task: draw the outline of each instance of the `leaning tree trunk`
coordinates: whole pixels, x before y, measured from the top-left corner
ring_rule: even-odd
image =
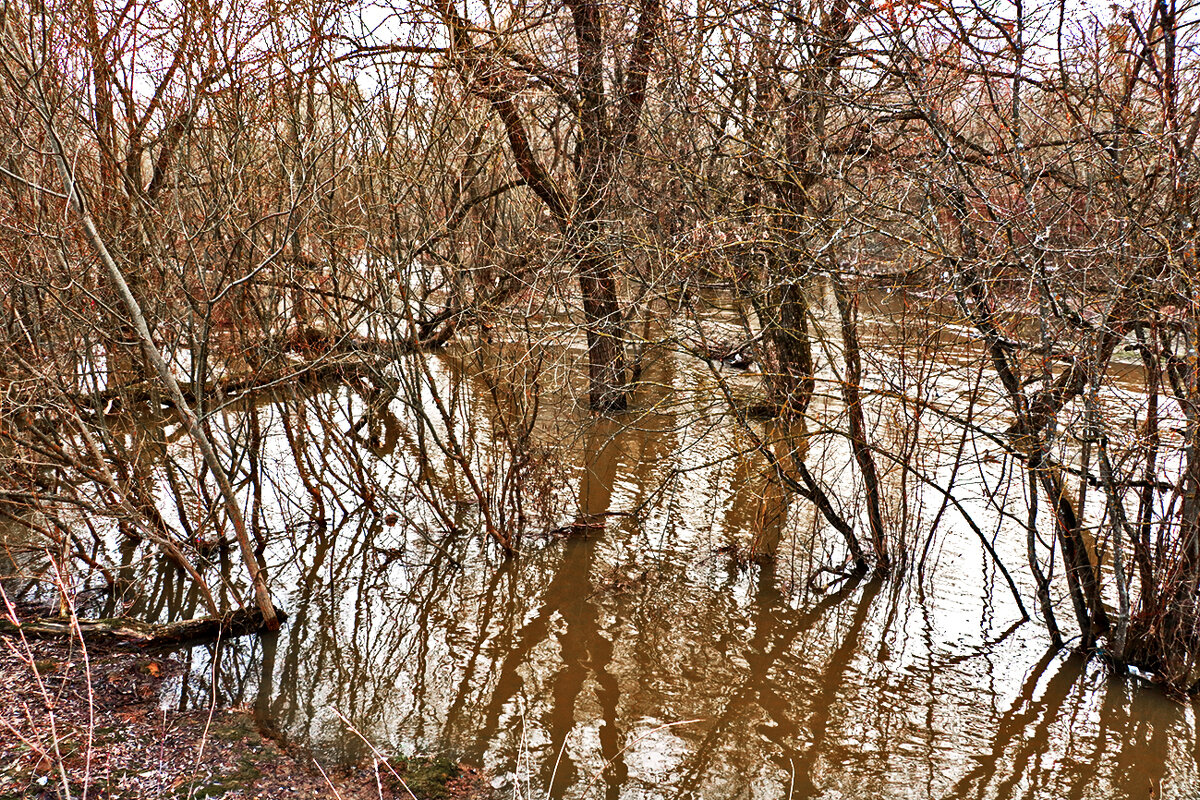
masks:
[[[101,262],[130,316],[130,320],[150,362],[164,385],[188,432],[199,448],[207,465],[217,481],[252,582],[258,607],[261,611],[264,625],[272,631],[280,625],[266,582],[266,576],[254,555],[241,510],[226,472],[194,412],[187,403],[178,384],[153,339],[139,303],[132,293],[123,274],[99,233],[89,212],[84,195],[68,160],[54,124],[49,105],[41,91],[34,66],[24,59],[24,53],[18,46],[9,50],[23,61],[21,65],[31,78],[31,104],[41,118],[63,183],[68,204],[79,220],[87,240]],[[10,36],[10,43],[16,45],[15,38]]]

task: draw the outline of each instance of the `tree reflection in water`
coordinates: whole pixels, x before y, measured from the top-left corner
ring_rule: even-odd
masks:
[[[338,718],[339,713],[385,751],[443,750],[484,766],[500,781],[528,783],[551,796],[662,797],[1138,797],[1150,784],[1198,788],[1194,710],[1104,676],[1080,658],[1047,653],[1041,632],[1022,625],[972,540],[951,534],[939,546],[939,581],[812,576],[827,559],[806,504],[776,505],[762,475],[715,456],[722,448],[735,449],[736,427],[714,423],[697,433],[666,413],[645,415],[633,425],[598,419],[572,445],[578,465],[569,485],[576,509],[571,536],[533,540],[518,559],[496,559],[478,537],[451,534],[431,542],[419,516],[389,525],[382,502],[324,501],[329,515],[310,514],[287,550],[269,549],[274,579],[287,588],[291,621],[277,637],[240,640],[189,652],[189,669],[170,701],[182,705],[248,703],[261,723],[335,761],[363,756],[363,744]],[[387,426],[390,451],[360,456],[370,470],[407,479],[423,461],[418,440],[397,409]],[[148,616],[185,616],[197,612],[199,599],[165,569],[139,600]],[[748,561],[726,551],[775,538],[781,542],[777,558]],[[308,398],[308,413],[337,425],[345,399]],[[454,499],[456,483],[435,476],[432,490]],[[459,496],[458,519],[469,520],[471,503]],[[275,474],[276,491],[288,491],[287,476]],[[273,449],[267,413],[265,460]],[[318,433],[304,446],[322,448]],[[404,504],[398,489],[386,502]]]

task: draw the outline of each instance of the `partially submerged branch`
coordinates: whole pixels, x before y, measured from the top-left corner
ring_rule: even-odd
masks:
[[[44,617],[15,622],[8,618],[0,618],[0,634],[45,639],[82,637],[89,643],[148,648],[194,644],[252,634],[277,629],[279,620],[286,620],[287,614],[275,607],[270,622],[259,608],[241,608],[219,616],[211,616],[160,624],[153,624],[126,618],[80,620],[76,623],[69,617]]]

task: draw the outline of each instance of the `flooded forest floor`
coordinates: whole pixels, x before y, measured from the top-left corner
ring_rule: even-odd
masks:
[[[648,357],[629,413],[605,417],[588,412],[578,369],[584,343],[567,327],[548,360],[565,368],[546,386],[525,367],[540,360],[512,343],[452,344],[355,381],[332,375],[224,400],[208,416],[228,452],[274,599],[288,617],[280,632],[175,650],[101,650],[88,633],[55,643],[0,636],[0,798],[485,798],[740,800],[746,797],[851,798],[1196,798],[1200,789],[1199,705],[1159,690],[1154,673],[1115,674],[1069,630],[1057,645],[1028,610],[1069,619],[1073,599],[1058,559],[1057,517],[1035,511],[1040,492],[1008,438],[1013,423],[983,353],[950,317],[908,317],[898,295],[864,306],[862,348],[872,359],[861,428],[875,441],[882,552],[911,568],[847,570],[853,553],[828,518],[854,533],[871,530],[836,352],[823,352],[810,405],[802,421],[750,413],[768,398],[763,368],[672,345]],[[78,422],[109,437],[114,461],[139,472],[126,483],[141,506],[112,505],[107,480],[91,480],[59,521],[28,512],[0,531],[1,599],[30,604],[17,618],[52,617],[67,605],[95,623],[124,619],[155,627],[191,623],[245,603],[250,585],[211,499],[218,494],[177,419],[139,401]],[[1089,401],[1115,435],[1138,429],[1152,396],[1172,425],[1182,424],[1169,399],[1147,391],[1132,356],[1114,367],[1113,384]],[[1117,575],[1104,534],[1108,494],[1092,490],[1078,506],[1097,576]],[[708,317],[662,332],[670,342],[734,341],[742,331],[721,297]],[[142,536],[146,517],[170,532],[178,552],[171,559]],[[838,298],[814,292],[814,318],[833,328]],[[1065,436],[1057,454],[1065,476],[1081,461],[1075,438]],[[822,491],[823,509],[781,463]],[[1111,583],[1097,606],[1116,610],[1120,598]],[[1075,408],[1062,423],[1075,432],[1088,420]],[[93,551],[64,536],[90,532]],[[57,477],[55,499],[75,486]],[[216,590],[206,606],[197,585]]]
[[[277,732],[258,722],[248,707],[167,709],[162,702],[164,684],[177,677],[183,665],[168,653],[81,650],[76,642],[6,640],[0,648],[0,800],[23,798],[302,798],[454,800],[483,800],[493,795],[490,784],[479,770],[443,757],[381,760],[369,758],[353,764],[324,767],[304,747],[286,742]]]

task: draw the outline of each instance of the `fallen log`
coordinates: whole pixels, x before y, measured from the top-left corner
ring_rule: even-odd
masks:
[[[78,620],[79,631],[87,642],[121,646],[130,646],[143,649],[200,643],[257,633],[265,629],[262,610],[255,608],[243,608],[218,616],[212,616],[161,624],[153,624],[129,618],[83,619]],[[37,617],[15,623],[9,618],[0,618],[0,635],[18,635],[39,639],[70,638],[76,635],[70,617]],[[286,620],[286,614],[277,608],[276,615],[280,621]]]
[[[209,399],[229,400],[270,390],[281,385],[292,385],[296,383],[318,384],[324,381],[345,379],[352,376],[373,374],[385,368],[387,363],[379,358],[367,359],[351,356],[335,358],[329,357],[309,363],[302,363],[270,373],[210,380],[202,386],[184,382],[179,384],[184,401],[197,404],[202,395]],[[154,396],[147,380],[84,394],[76,393],[67,395],[82,409],[102,408],[105,414],[118,412],[124,404],[142,405],[151,402]]]

